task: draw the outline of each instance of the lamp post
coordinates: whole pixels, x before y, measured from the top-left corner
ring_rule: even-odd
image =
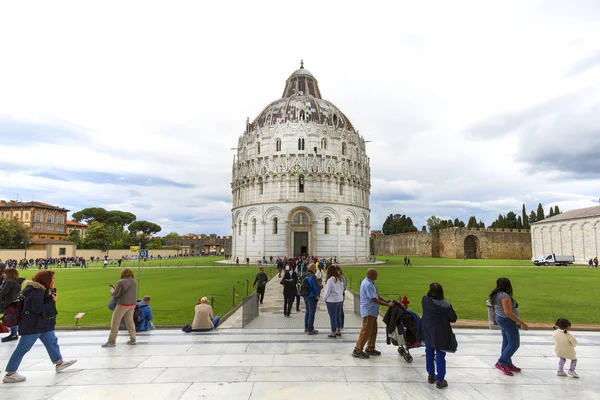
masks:
[[[27,252],[28,242],[28,238],[25,239],[20,243],[24,244],[24,260],[27,260]]]

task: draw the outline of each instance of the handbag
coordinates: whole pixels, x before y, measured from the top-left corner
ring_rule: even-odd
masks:
[[[108,305],[108,309],[112,311],[114,311],[116,307],[117,303],[118,297],[113,297],[110,301]]]

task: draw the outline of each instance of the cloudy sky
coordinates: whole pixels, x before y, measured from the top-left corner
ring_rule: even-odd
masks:
[[[530,211],[540,202],[566,210],[597,205],[600,188],[600,1],[393,1],[389,2],[259,1],[222,2],[178,1],[54,1],[0,3],[0,199],[38,200],[75,210],[97,206],[134,212],[139,218],[156,222],[167,232],[231,234],[231,149],[244,129],[246,118],[254,119],[267,104],[281,96],[286,78],[299,66],[300,58],[319,81],[322,95],[340,108],[370,144],[372,229],[380,229],[387,214],[409,214],[419,228],[429,216],[467,219],[472,214],[490,224],[500,212],[519,211],[523,202]]]

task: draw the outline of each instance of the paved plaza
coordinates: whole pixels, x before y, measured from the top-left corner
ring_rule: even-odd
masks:
[[[345,307],[347,326],[342,338],[327,339],[327,318],[321,306],[317,323],[320,334],[311,337],[303,333],[302,313],[292,313],[292,318],[285,318],[277,307],[282,288],[275,279],[269,283],[261,316],[253,323],[254,329],[242,329],[234,327],[239,316],[232,315],[216,333],[188,334],[175,330],[158,330],[139,334],[137,346],[126,346],[127,335],[122,331],[115,348],[101,348],[108,335],[108,331],[58,331],[62,354],[66,359],[78,358],[78,363],[61,373],[55,373],[43,346],[39,342],[25,358],[19,372],[28,377],[24,383],[0,384],[0,399],[36,400],[47,399],[171,399],[175,400],[204,399],[307,399],[530,399],[561,398],[600,399],[600,332],[574,332],[579,342],[577,369],[581,379],[556,376],[557,359],[554,354],[551,331],[522,331],[522,344],[514,362],[524,370],[513,377],[506,377],[493,368],[498,356],[501,341],[499,331],[464,329],[456,330],[459,346],[457,354],[448,355],[448,388],[441,390],[427,383],[423,348],[412,350],[414,361],[409,365],[398,355],[396,347],[386,346],[382,328],[378,337],[378,346],[383,355],[365,360],[353,358],[350,354],[358,336],[358,318],[352,315],[350,304]],[[1,343],[0,354],[3,369],[16,343]]]

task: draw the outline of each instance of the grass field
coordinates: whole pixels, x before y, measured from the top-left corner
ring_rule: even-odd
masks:
[[[194,314],[193,309],[200,297],[205,296],[209,298],[214,297],[214,307],[215,315],[223,315],[233,308],[233,300],[237,306],[246,295],[246,280],[249,280],[249,292],[253,292],[252,283],[257,272],[256,268],[216,267],[218,268],[149,268],[141,270],[140,296],[148,295],[152,297],[151,305],[153,310],[155,325],[183,325],[192,321]],[[74,326],[76,322],[73,317],[80,312],[87,312],[79,322],[79,326],[106,326],[110,324],[111,312],[107,307],[110,300],[109,284],[115,284],[121,274],[118,268],[97,269],[56,269],[56,286],[59,297],[57,306],[59,313],[57,326]],[[38,269],[19,272],[21,276],[29,280]],[[234,288],[238,296],[233,296]],[[137,267],[134,271],[137,279]]]
[[[406,295],[410,301],[410,308],[421,314],[421,298],[427,293],[430,282],[438,282],[443,286],[446,299],[453,304],[459,318],[477,320],[487,320],[487,310],[485,303],[498,277],[508,277],[512,282],[515,298],[518,302],[522,319],[527,322],[555,322],[558,317],[569,318],[573,324],[600,324],[600,293],[594,284],[600,279],[600,271],[596,269],[542,268],[479,267],[475,268],[453,267],[434,268],[412,267],[382,267],[378,269],[379,277],[376,283],[381,297],[393,299]],[[367,267],[348,267],[343,269],[349,283],[352,282],[352,288],[356,293],[366,272]]]
[[[183,258],[179,258],[156,260],[140,261],[141,266],[168,267],[195,266],[217,266],[221,265],[216,261],[223,261],[223,256],[208,256],[207,257]],[[138,267],[138,261],[122,261],[121,267]],[[87,266],[93,268],[103,268],[103,261],[95,262],[91,262],[87,261]],[[112,260],[108,267],[117,267],[117,260]]]

